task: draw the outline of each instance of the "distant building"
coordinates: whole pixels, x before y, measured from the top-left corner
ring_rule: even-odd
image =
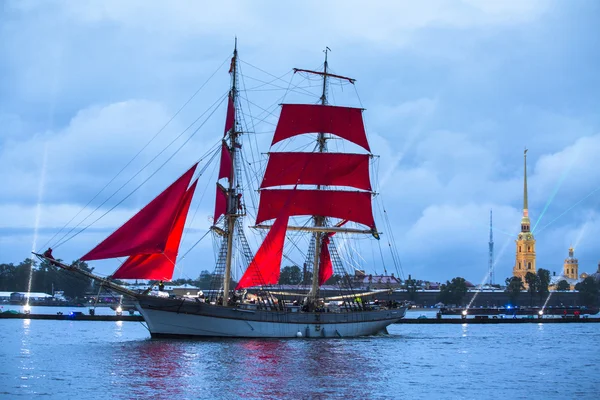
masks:
[[[598,282],[600,282],[600,262],[598,266],[598,272],[589,275],[584,272],[579,275],[578,269],[579,267],[578,259],[574,257],[574,248],[570,246],[568,256],[565,260],[563,266],[563,271],[560,275],[552,277],[549,286],[551,290],[556,290],[557,287],[560,281],[566,281],[569,285],[570,290],[575,290],[575,286],[589,276],[593,277]]]
[[[520,277],[526,287],[527,287],[525,277],[528,272],[536,273],[536,259],[535,246],[536,242],[531,230],[531,225],[528,213],[528,200],[526,158],[527,149],[525,150],[524,157],[524,197],[523,216],[521,222],[521,230],[516,241],[516,260],[513,269],[513,276]]]
[[[198,287],[191,285],[187,283],[179,286],[165,284],[164,288],[164,292],[166,292],[170,295],[179,296],[189,295],[196,296],[200,290]],[[147,283],[137,283],[128,286],[129,289],[135,291],[142,292],[150,288],[150,285]],[[156,289],[158,285],[154,284],[154,289]]]
[[[595,282],[598,284],[600,284],[600,261],[598,264],[597,272],[589,275],[590,277],[594,278]]]
[[[49,294],[41,292],[0,292],[0,300],[4,302],[9,301],[14,304],[24,304],[30,301],[39,301],[50,300],[54,297]]]
[[[356,270],[354,277],[354,284],[358,287],[368,287],[371,289],[373,289],[400,288],[401,282],[393,273],[390,275],[373,275],[371,274],[367,275],[364,271],[360,271]]]
[[[576,280],[578,277],[578,260],[574,256],[574,251],[573,247],[569,247],[569,256],[565,259],[563,269],[563,275],[568,278]]]

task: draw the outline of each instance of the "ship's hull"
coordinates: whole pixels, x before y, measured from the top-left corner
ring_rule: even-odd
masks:
[[[365,336],[385,332],[387,326],[403,318],[406,311],[405,307],[386,310],[330,313],[326,312],[317,313],[259,310],[252,310],[235,307],[224,307],[186,300],[152,298],[150,295],[138,298],[137,307],[144,318],[153,337],[228,337],[251,338],[295,338],[299,337],[318,338],[333,338]]]

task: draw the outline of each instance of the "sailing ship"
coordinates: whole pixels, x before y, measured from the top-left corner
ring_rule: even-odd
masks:
[[[254,256],[245,238],[243,221],[246,211],[239,183],[240,171],[241,132],[238,122],[238,54],[236,45],[230,65],[231,84],[228,96],[224,135],[220,149],[220,160],[212,231],[221,241],[213,282],[215,287],[201,298],[159,296],[149,291],[138,293],[115,283],[115,279],[141,279],[169,282],[172,278],[186,219],[198,180],[193,180],[198,164],[194,165],[122,226],[80,259],[84,261],[128,257],[108,280],[71,264],[67,265],[39,254],[40,258],[99,282],[106,288],[131,297],[146,323],[152,337],[233,337],[278,338],[303,337],[312,338],[355,337],[385,332],[387,326],[405,317],[406,307],[391,301],[380,304],[369,301],[370,296],[382,294],[386,290],[357,293],[343,266],[334,242],[334,235],[358,235],[379,237],[372,211],[373,192],[369,172],[371,155],[362,116],[363,109],[328,105],[327,84],[330,79],[344,80],[353,84],[355,80],[328,72],[327,49],[323,71],[295,69],[295,73],[311,74],[322,80],[322,95],[318,104],[282,104],[271,146],[299,135],[317,134],[312,152],[270,152],[260,189],[260,194],[255,231],[268,232]],[[278,285],[286,235],[291,232],[310,236],[302,285],[295,292]],[[234,288],[232,277],[233,242],[240,243],[247,261],[245,272]],[[328,152],[327,140],[334,137],[358,145],[365,153]],[[322,287],[335,273],[342,276],[338,295],[326,297]],[[293,227],[289,221],[297,217],[308,218],[309,223]],[[349,221],[359,228],[347,228]]]

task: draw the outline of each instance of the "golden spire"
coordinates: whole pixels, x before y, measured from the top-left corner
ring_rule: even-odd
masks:
[[[524,197],[523,212],[523,216],[521,224],[521,232],[530,232],[530,220],[528,214],[528,201],[527,178],[527,162],[526,155],[528,150],[526,148],[524,151]]]
[[[523,209],[525,218],[527,215],[528,217],[528,206],[527,175],[527,169],[526,154],[528,150],[526,148],[524,151],[524,205]]]

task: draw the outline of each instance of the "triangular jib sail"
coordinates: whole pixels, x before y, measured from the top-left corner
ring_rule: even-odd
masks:
[[[128,221],[97,246],[80,259],[84,261],[105,259],[121,257],[130,257],[114,274],[114,278],[129,279],[171,279],[182,233],[196,183],[188,188],[195,171],[197,163]],[[159,255],[163,258],[154,258],[150,255]]]
[[[152,254],[140,254],[130,256],[113,275],[112,277],[116,279],[146,279],[170,281],[172,278],[186,219],[196,186],[198,181],[195,181],[187,191],[183,200],[172,229],[169,235],[164,251],[160,253]]]

